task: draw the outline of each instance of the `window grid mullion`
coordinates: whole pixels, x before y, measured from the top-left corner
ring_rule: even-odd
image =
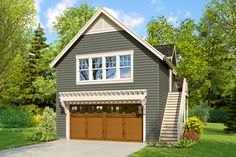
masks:
[[[92,74],[92,58],[90,56],[89,61],[89,79],[90,81],[94,79],[91,78],[93,77]]]
[[[120,79],[120,56],[118,55],[116,55],[116,66],[117,74],[116,78],[119,79]]]
[[[102,58],[102,80],[106,80],[106,58],[104,55]]]

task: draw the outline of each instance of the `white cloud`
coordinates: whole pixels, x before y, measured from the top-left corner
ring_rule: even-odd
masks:
[[[132,12],[134,13],[127,14],[125,13],[121,10],[115,10],[110,8],[106,8],[105,6],[104,10],[105,9],[116,18],[119,20],[125,25],[132,28],[137,27],[144,23],[144,18],[140,16],[136,13]]]
[[[40,23],[41,25],[42,23],[40,19],[39,12],[40,14],[40,5],[42,4],[43,0],[35,0],[35,7],[37,11],[37,13],[35,17],[36,21],[36,24]]]
[[[57,6],[53,8],[49,8],[46,13],[47,23],[48,28],[49,26],[50,31],[52,31],[53,24],[56,20],[56,17],[63,13],[63,12],[66,8],[71,7],[76,3],[76,0],[63,0],[59,3],[55,5]]]
[[[191,16],[191,14],[188,10],[184,16],[186,18],[190,18]]]
[[[178,19],[178,17],[174,16],[170,16],[167,18],[167,22],[168,22],[173,25],[175,25]]]
[[[177,19],[178,21],[178,14],[175,14],[172,12],[170,12],[168,17],[167,18],[167,22],[168,22],[173,25],[176,25],[177,23]],[[175,15],[176,15],[177,15],[176,17]]]

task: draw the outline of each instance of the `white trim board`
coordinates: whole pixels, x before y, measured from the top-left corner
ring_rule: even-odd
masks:
[[[84,34],[100,15],[104,15],[113,22],[119,27],[124,30],[128,33],[134,38],[138,41],[144,46],[148,49],[155,55],[159,58],[167,63],[172,70],[174,67],[174,66],[169,60],[165,59],[165,55],[164,55],[148,43],[127,27],[120,22],[114,17],[110,14],[104,9],[103,8],[99,8],[95,14],[93,16],[82,28],[74,37],[66,46],[56,57],[50,64],[50,67],[53,68],[61,58],[83,34]]]

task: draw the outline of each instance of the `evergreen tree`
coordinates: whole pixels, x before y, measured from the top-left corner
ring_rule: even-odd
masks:
[[[41,54],[41,52],[49,46],[45,43],[46,39],[44,36],[44,31],[40,24],[39,24],[35,31],[34,32],[34,36],[32,40],[31,46],[29,52],[28,62],[25,65],[23,69],[24,69],[22,76],[22,80],[23,82],[21,84],[22,91],[21,98],[21,104],[24,105],[39,105],[40,102],[37,93],[36,95],[36,90],[34,86],[33,87],[33,82],[35,82],[38,76],[42,75],[43,73],[43,71],[39,68],[37,62],[38,64]]]
[[[235,87],[236,82],[234,79],[234,86],[231,90],[231,96],[230,101],[228,107],[228,115],[226,120],[225,125],[227,128],[225,130],[229,132],[234,132],[235,134],[236,130],[236,85]]]

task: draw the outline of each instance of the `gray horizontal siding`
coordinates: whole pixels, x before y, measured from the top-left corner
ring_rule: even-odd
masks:
[[[158,133],[160,125],[159,114],[158,100],[158,96],[159,76],[158,77],[159,69],[159,59],[127,33],[123,31],[114,32],[95,34],[87,35],[80,38],[76,43],[69,51],[61,60],[57,67],[57,96],[58,92],[75,91],[107,90],[144,89],[148,89],[147,102],[147,117],[146,121],[147,129],[147,139],[153,139],[158,137]],[[76,63],[75,56],[81,54],[101,53],[108,52],[121,51],[124,50],[134,50],[134,83],[101,84],[85,85],[76,85]],[[65,136],[65,115],[64,115],[61,107],[59,107],[59,101],[57,98],[57,125],[58,135],[62,137]]]
[[[160,62],[159,80],[160,80],[159,83],[159,111],[158,120],[159,118],[158,128],[161,128],[161,126],[164,114],[165,107],[166,103],[169,90],[169,69],[167,65],[163,62]],[[160,132],[160,130],[158,130],[158,135]]]

